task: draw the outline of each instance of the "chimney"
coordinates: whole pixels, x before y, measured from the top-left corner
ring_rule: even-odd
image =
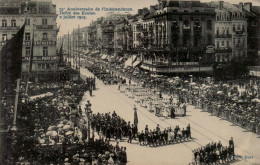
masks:
[[[143,9],[138,9],[138,15],[142,15],[143,11]]]
[[[239,10],[243,11],[243,3],[241,1],[239,4]]]
[[[222,10],[224,3],[224,1],[219,1],[219,9]]]
[[[150,13],[153,13],[155,10],[155,6],[150,6]]]
[[[250,2],[246,2],[248,3],[244,3],[244,9],[250,12],[252,11],[252,3]]]
[[[143,8],[143,14],[145,14],[149,12],[148,8]]]

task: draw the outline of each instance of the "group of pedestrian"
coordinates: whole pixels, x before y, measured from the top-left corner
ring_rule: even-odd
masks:
[[[96,80],[95,76],[93,77],[87,77],[86,79],[86,83],[89,90],[90,96],[92,96],[92,91],[96,89]]]
[[[171,127],[163,130],[161,130],[161,128],[158,124],[157,127],[153,130],[149,129],[147,124],[145,128],[145,129],[138,133],[138,129],[136,125],[126,121],[118,116],[115,111],[112,114],[108,113],[102,114],[98,113],[91,116],[91,123],[92,129],[96,131],[99,135],[104,136],[104,137],[108,142],[112,138],[118,141],[122,140],[123,138],[127,138],[127,143],[132,143],[132,140],[138,140],[140,145],[153,146],[160,146],[185,141],[189,139],[191,139],[191,132],[190,123],[186,128],[181,130],[181,128],[177,125],[173,130]]]
[[[230,161],[235,159],[235,155],[234,148],[235,148],[233,139],[231,136],[231,139],[229,141],[229,146],[223,146],[220,140],[218,143],[214,142],[210,143],[203,147],[193,150],[195,164],[214,164],[227,163]]]
[[[126,147],[121,147],[117,144],[116,146],[113,146],[105,141],[104,139],[96,139],[95,141],[91,141],[87,143],[81,143],[74,147],[72,151],[65,151],[67,152],[63,154],[64,160],[63,158],[62,164],[69,165],[78,164],[82,165],[93,164],[98,164],[96,165],[103,164],[112,165],[116,164],[125,165],[127,162],[127,158]]]
[[[110,113],[100,114],[101,113],[93,114],[91,117],[91,123],[92,129],[102,136],[104,136],[109,142],[111,138],[113,138],[117,140],[122,140],[122,137],[128,137],[128,142],[132,143],[132,139],[136,139],[137,137],[137,132],[138,130],[136,125],[130,123],[130,121],[128,122],[118,116],[115,111],[114,111],[112,115]]]
[[[170,127],[166,129],[166,128],[163,130],[162,131],[158,123],[156,129],[152,130],[150,129],[149,131],[148,125],[146,125],[145,130],[138,134],[139,143],[140,145],[151,146],[159,146],[176,143],[181,142],[186,140],[191,139],[191,134],[190,125],[189,123],[185,130],[183,127],[182,131],[178,125],[172,130],[172,128]]]

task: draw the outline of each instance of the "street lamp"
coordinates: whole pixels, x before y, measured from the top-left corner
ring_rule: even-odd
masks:
[[[92,105],[88,99],[86,106],[85,104],[85,112],[87,116],[87,117],[88,122],[87,120],[88,127],[88,131],[87,129],[88,132],[88,136],[87,134],[88,138],[88,142],[90,139],[90,116],[92,113],[91,107]]]
[[[200,55],[199,60],[199,75],[200,73],[200,69],[201,59],[202,57]]]

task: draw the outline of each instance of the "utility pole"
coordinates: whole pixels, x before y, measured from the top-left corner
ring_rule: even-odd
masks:
[[[78,65],[79,69],[79,80],[80,78],[80,53],[79,42],[80,44],[79,40],[80,36],[79,38],[80,32],[80,26],[78,23],[78,42],[77,46],[78,50],[77,49],[78,53],[78,63],[79,67]]]
[[[69,64],[70,59],[69,48],[69,30],[68,32],[68,43],[67,47],[68,51],[68,60],[67,60]]]
[[[90,141],[90,121],[91,123],[90,118],[90,114],[92,113],[91,106],[92,105],[88,99],[86,106],[85,104],[85,112],[87,116],[87,121],[88,119],[87,124],[88,125],[87,132],[87,140]]]
[[[72,37],[72,46],[73,46],[72,50],[72,54],[73,62],[72,62],[74,66],[74,60],[75,56],[74,58],[75,48],[75,41],[74,34],[74,30],[73,28]]]

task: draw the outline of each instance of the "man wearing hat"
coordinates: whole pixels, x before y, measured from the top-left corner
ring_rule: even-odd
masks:
[[[130,143],[128,142],[132,143],[132,134],[133,134],[131,126],[130,127],[128,130],[128,141],[126,142]]]

